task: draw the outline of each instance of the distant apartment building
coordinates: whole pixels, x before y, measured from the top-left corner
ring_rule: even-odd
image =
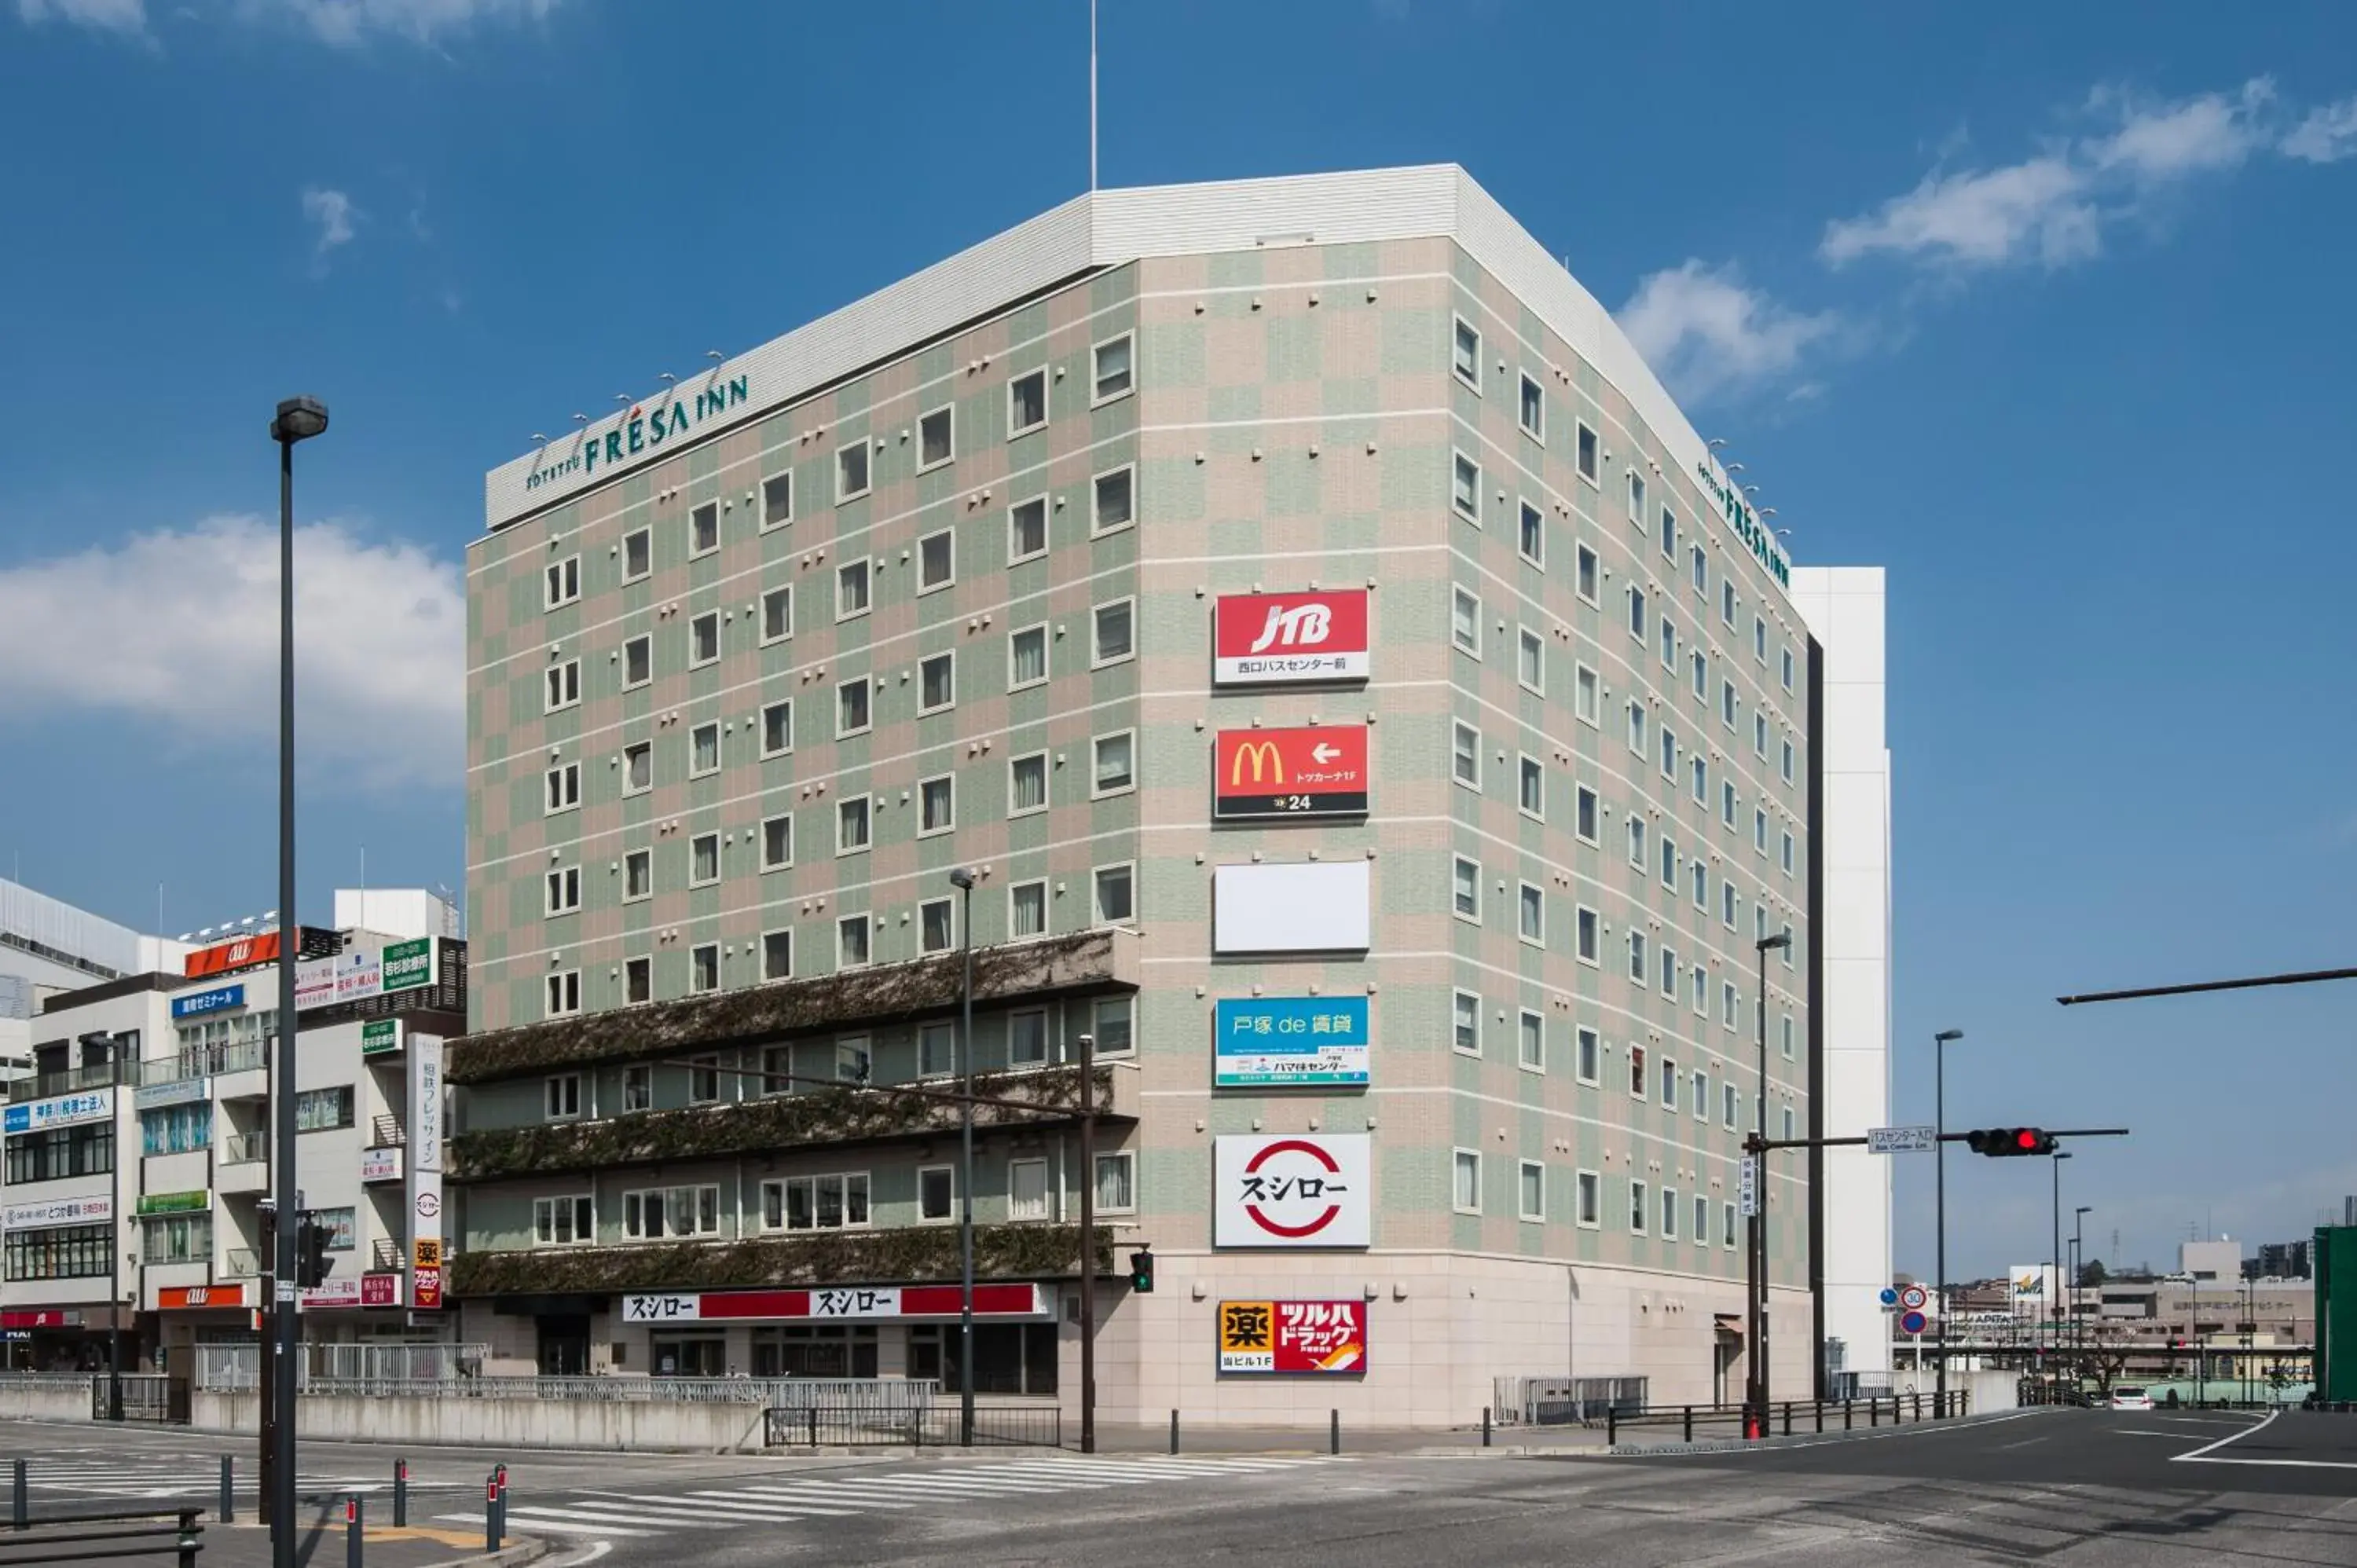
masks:
[[[1644,1376],[1672,1402],[1725,1397],[1745,1376],[1741,1136],[1857,1130],[1887,1120],[1889,768],[1881,730],[1881,574],[1796,571],[1767,518],[1590,296],[1463,171],[1449,166],[1092,193],[491,471],[468,568],[468,1036],[450,1049],[460,1333],[518,1371],[957,1378],[957,1217],[970,1195],[977,1219],[976,1380],[988,1391],[1073,1400],[1082,1187],[1101,1217],[1101,1407],[1109,1417],[1458,1422],[1489,1404],[1499,1375]],[[1806,1394],[1822,1340],[1844,1338],[1851,1369],[1887,1364],[1878,1312],[1826,1307],[1828,1290],[1889,1278],[1889,1186],[1880,1163],[1775,1155],[1764,1185],[1777,1387]],[[989,1096],[968,1195],[950,1105],[892,1091],[953,1080],[965,945],[975,949],[974,1061]],[[1094,1168],[1079,1167],[1075,1059],[1084,1032],[1101,1061]],[[1117,1282],[1138,1250],[1157,1260],[1151,1295]]]

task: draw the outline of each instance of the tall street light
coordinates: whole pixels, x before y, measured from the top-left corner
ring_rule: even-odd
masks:
[[[2052,1241],[2051,1261],[2052,1275],[2059,1288],[2062,1259],[2060,1231],[2060,1164],[2073,1155],[2068,1151],[2058,1151],[2053,1155]],[[2055,1350],[2059,1358],[2059,1321],[2061,1308],[2059,1300],[2049,1300],[2050,1328],[2054,1330]]]
[[[1767,1198],[1767,1173],[1765,1164],[1765,1112],[1768,1075],[1766,1020],[1766,964],[1769,952],[1790,947],[1791,934],[1782,932],[1755,941],[1758,974],[1757,1035],[1758,1077],[1753,1146],[1747,1155],[1754,1163],[1752,1211],[1747,1222],[1751,1287],[1749,1293],[1749,1404],[1752,1423],[1756,1423],[1758,1435],[1765,1435],[1770,1388],[1767,1338],[1768,1253],[1765,1212]]]
[[[317,399],[297,396],[279,403],[269,434],[280,448],[281,510],[280,618],[279,985],[275,1036],[271,1051],[273,1187],[279,1221],[275,1230],[272,1356],[275,1361],[271,1511],[274,1568],[296,1568],[297,1559],[295,1527],[297,1319],[294,1305],[297,1245],[296,1070],[296,972],[299,929],[296,922],[294,735],[295,705],[293,447],[327,429],[328,412]]]
[[[2074,1229],[2071,1281],[2069,1295],[2072,1336],[2074,1353],[2083,1353],[2083,1329],[2078,1298],[2081,1274],[2084,1269],[2083,1242],[2083,1216],[2093,1211],[2092,1206],[2077,1206],[2074,1210]]]
[[[1935,1386],[1935,1412],[1944,1415],[1947,1408],[1948,1361],[1948,1303],[1945,1262],[1944,1193],[1944,1046],[1964,1037],[1963,1030],[1950,1028],[1935,1033],[1935,1208],[1938,1361]]]
[[[960,1375],[961,1444],[972,1445],[974,1429],[974,1273],[973,1220],[974,1138],[973,944],[971,928],[971,897],[976,877],[971,868],[961,866],[950,872],[950,881],[961,893],[960,933],[962,940],[961,1020],[959,1053],[963,1091],[960,1111],[962,1150],[959,1181],[961,1273]]]

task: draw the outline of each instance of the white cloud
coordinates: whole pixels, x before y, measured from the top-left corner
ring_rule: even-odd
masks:
[[[1835,316],[1796,314],[1745,285],[1733,266],[1713,268],[1695,258],[1647,276],[1615,316],[1620,327],[1662,380],[1684,400],[1701,400],[1718,392],[1753,388],[1793,372],[1811,346],[1823,342],[1838,326]]]
[[[354,236],[353,220],[357,210],[347,193],[336,189],[313,187],[304,188],[299,196],[305,219],[317,227],[315,259],[323,262],[331,251],[350,242]]]
[[[2244,83],[2233,99],[2212,91],[2173,104],[2140,110],[2126,95],[2105,90],[2091,96],[2092,106],[2120,106],[2123,120],[2117,132],[2086,144],[2087,159],[2097,171],[2122,170],[2143,181],[2165,180],[2188,174],[2236,167],[2270,138],[2260,118],[2276,95],[2272,80],[2258,77]]]
[[[423,44],[485,24],[536,23],[547,17],[558,0],[238,0],[238,14],[249,19],[291,21],[308,30],[320,41],[338,47],[357,47],[374,35],[390,35]]]
[[[2357,95],[2317,108],[2282,139],[2278,149],[2286,156],[2310,163],[2332,163],[2357,155]]]
[[[221,516],[189,528],[138,533],[122,543],[0,570],[0,712],[88,714],[96,710],[116,712],[172,733],[191,748],[242,750],[275,741],[278,662],[278,529],[255,516]],[[465,608],[457,568],[409,542],[371,542],[343,524],[322,522],[296,530],[297,750],[307,768],[329,768],[358,783],[386,789],[419,783],[446,788],[463,768]]]
[[[129,37],[145,36],[146,26],[144,0],[18,0],[17,9],[22,21],[32,26],[52,19]]]

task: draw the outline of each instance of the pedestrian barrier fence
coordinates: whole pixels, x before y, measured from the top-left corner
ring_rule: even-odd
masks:
[[[308,1388],[314,1379],[409,1383],[453,1380],[478,1372],[491,1350],[488,1344],[447,1342],[418,1344],[315,1343],[303,1346],[303,1387]],[[261,1347],[253,1343],[196,1346],[195,1388],[207,1393],[253,1391],[258,1384]]]
[[[893,1409],[873,1404],[860,1406],[815,1402],[770,1408],[765,1413],[764,1442],[766,1446],[959,1446],[966,1434],[961,1408],[955,1402]],[[980,1405],[974,1412],[973,1441],[975,1445],[1060,1447],[1060,1409],[1054,1405]]]
[[[201,1509],[171,1508],[159,1509],[73,1513],[27,1520],[19,1509],[14,1529],[0,1536],[0,1568],[83,1560],[116,1560],[152,1556],[174,1556],[179,1568],[195,1568],[202,1543]]]
[[[1760,1420],[1745,1405],[1679,1406],[1625,1415],[1609,1407],[1605,1413],[1608,1445],[1616,1445],[1631,1432],[1681,1442],[1802,1435],[1900,1425],[1969,1414],[1969,1394],[1953,1389],[1944,1395],[1917,1392],[1849,1401],[1771,1402]]]
[[[1492,1411],[1499,1425],[1583,1424],[1602,1419],[1608,1408],[1633,1414],[1648,1408],[1650,1380],[1643,1376],[1581,1378],[1544,1376],[1507,1376],[1495,1378]]]

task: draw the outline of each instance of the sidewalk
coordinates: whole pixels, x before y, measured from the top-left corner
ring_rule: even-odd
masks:
[[[1325,1423],[1312,1427],[1189,1423],[1180,1412],[1178,1455],[1327,1455],[1332,1450],[1333,1433]],[[1485,1450],[1480,1423],[1448,1430],[1354,1429],[1346,1418],[1340,1427],[1339,1450],[1343,1456],[1477,1456]],[[1593,1429],[1566,1425],[1492,1427],[1489,1451],[1493,1454],[1551,1453],[1605,1446],[1605,1433],[1600,1424]],[[1098,1450],[1105,1454],[1169,1454],[1170,1430],[1168,1423],[1145,1424],[1101,1422],[1097,1425]],[[1068,1446],[1077,1446],[1077,1426],[1068,1422],[1064,1433]]]
[[[436,1525],[397,1528],[365,1526],[362,1560],[367,1568],[448,1568],[462,1563],[472,1568],[516,1568],[547,1555],[553,1543],[536,1540],[516,1541],[512,1532],[505,1548],[494,1557],[485,1555],[481,1531]],[[210,1568],[271,1568],[273,1556],[270,1531],[251,1520],[223,1525],[212,1520],[209,1509],[202,1518],[200,1560]],[[349,1561],[349,1540],[340,1507],[327,1510],[304,1509],[296,1540],[296,1562],[304,1568],[343,1568]],[[70,1510],[37,1509],[32,1523],[38,1530],[44,1515]],[[113,1512],[112,1508],[70,1511]],[[104,1529],[102,1524],[88,1524],[83,1529]]]

